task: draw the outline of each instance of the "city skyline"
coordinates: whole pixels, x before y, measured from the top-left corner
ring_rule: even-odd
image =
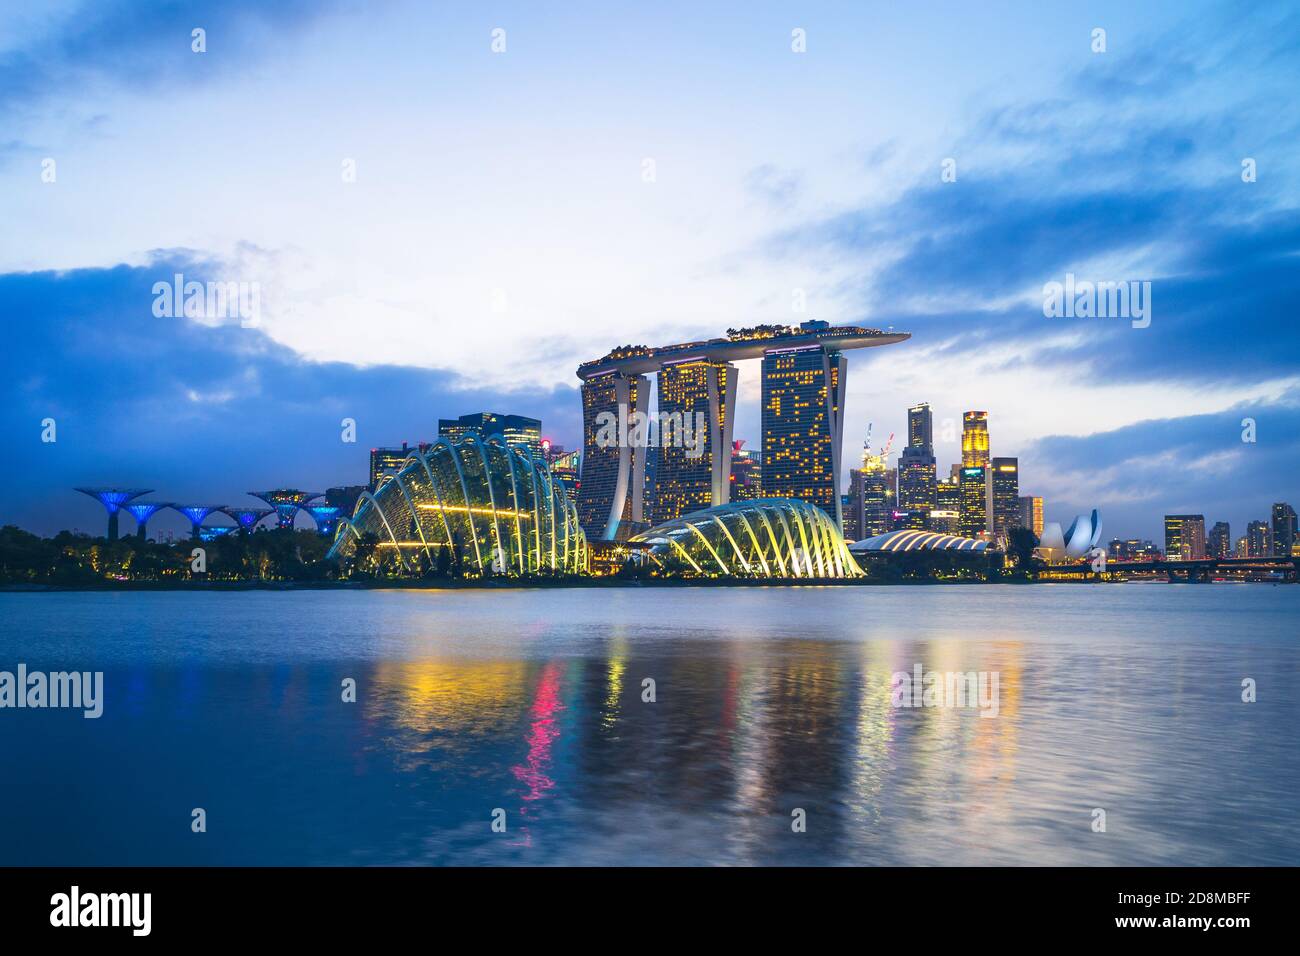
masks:
[[[571,368],[622,341],[694,340],[730,326],[815,320],[910,330],[908,345],[853,363],[842,415],[850,449],[867,424],[903,434],[906,407],[927,400],[936,410],[936,457],[955,460],[941,424],[974,407],[989,412],[993,453],[1013,455],[1052,522],[1100,506],[1116,534],[1161,541],[1164,514],[1201,514],[1240,533],[1291,493],[1300,460],[1300,385],[1288,305],[1297,299],[1294,132],[1300,127],[1289,89],[1294,12],[1265,5],[1244,21],[1214,4],[1100,5],[1084,14],[1026,6],[998,22],[954,5],[936,7],[931,31],[919,31],[899,12],[750,10],[745,17],[667,7],[629,33],[593,4],[549,20],[523,8],[483,16],[391,3],[368,24],[376,45],[355,46],[356,13],[323,3],[305,21],[244,4],[180,4],[146,18],[128,4],[58,4],[0,11],[0,117],[11,134],[0,148],[0,175],[10,227],[0,239],[0,300],[7,322],[3,424],[7,457],[22,463],[0,484],[0,520],[43,533],[100,527],[103,509],[66,489],[96,484],[148,485],[182,501],[226,501],[241,488],[364,484],[369,448],[432,439],[438,422],[488,407],[542,419],[548,438],[579,448],[582,418]],[[1152,323],[1044,317],[1042,287],[1072,275],[1153,281]],[[174,278],[260,283],[259,320],[157,315],[154,286]],[[759,375],[742,361],[734,435],[759,446]],[[158,131],[179,120],[196,130],[204,149],[160,152]],[[454,74],[459,98],[376,96],[403,82],[434,90]],[[555,64],[599,66],[606,89],[582,91]],[[376,55],[436,42],[443,57]],[[723,112],[747,134],[721,141],[714,120]],[[506,139],[533,159],[509,165],[497,158]],[[1090,50],[1090,32],[1102,25],[1110,42],[1105,54]],[[180,516],[161,512],[149,525],[186,530]],[[207,29],[207,52],[189,48],[196,23]],[[807,53],[790,50],[792,28],[807,30]],[[508,51],[492,53],[490,32],[507,29]],[[57,422],[58,442],[40,442],[44,419]],[[343,419],[356,421],[356,443],[340,441]],[[605,130],[575,153],[577,131]],[[426,63],[415,77],[393,64]],[[837,476],[847,490],[851,453]],[[229,195],[247,199],[231,217]]]

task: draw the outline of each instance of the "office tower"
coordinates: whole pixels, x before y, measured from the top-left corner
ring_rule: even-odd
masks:
[[[439,419],[439,438],[446,438],[455,443],[468,435],[476,435],[485,440],[494,436],[501,438],[504,443],[512,447],[524,447],[533,458],[542,455],[541,421],[524,416],[486,412],[462,415],[455,419]]]
[[[645,455],[647,435],[638,435],[636,427],[630,427],[629,415],[644,419],[649,397],[649,381],[643,374],[626,375],[616,370],[591,375],[582,385],[584,442],[578,501],[579,522],[590,541],[611,541],[627,537],[628,533],[644,524]]]
[[[558,446],[552,446],[551,451],[550,466],[553,479],[564,487],[570,500],[575,502],[579,484],[580,462],[580,456],[578,451],[567,452]]]
[[[1274,556],[1292,557],[1297,538],[1297,515],[1292,506],[1286,503],[1279,502],[1272,505],[1271,518],[1272,552]]]
[[[1249,557],[1249,551],[1248,536],[1244,535],[1237,539],[1235,557]]]
[[[370,464],[368,489],[373,493],[378,487],[379,481],[383,476],[397,473],[409,457],[417,452],[422,454],[428,450],[431,445],[422,442],[413,447],[404,441],[400,447],[386,447],[372,448],[370,452]]]
[[[936,462],[933,449],[932,413],[928,404],[922,403],[908,408],[908,443],[903,449],[898,460],[898,511],[906,514],[901,523],[904,528],[923,529],[929,527],[929,514],[935,507],[936,483]]]
[[[1208,535],[1208,557],[1224,559],[1232,557],[1232,542],[1228,523],[1220,521],[1215,523]]]
[[[667,522],[689,513],[729,502],[737,379],[737,367],[726,362],[695,358],[663,365],[658,374],[658,465],[655,477],[654,510],[647,520],[654,524]]]
[[[988,523],[988,469],[982,465],[962,468],[960,482],[961,502],[960,533],[968,537],[978,537],[986,532]]]
[[[733,440],[731,472],[732,477],[730,497],[732,501],[751,500],[762,497],[761,478],[761,456],[758,450],[744,448],[745,440]]]
[[[979,467],[987,467],[990,463],[990,448],[987,419],[989,414],[985,411],[968,411],[963,414],[962,456],[962,468]]]
[[[843,430],[842,416],[847,360],[840,351],[820,345],[770,349],[764,355],[762,366],[762,444],[763,492],[766,497],[786,497],[804,500],[824,510],[838,527],[842,527],[841,502],[838,486]]]
[[[941,480],[936,483],[935,507],[930,513],[929,530],[941,533],[957,535],[961,533],[960,517],[961,513],[961,492],[960,481]]]
[[[1036,496],[1023,496],[1018,499],[1020,512],[1019,519],[1020,526],[1031,529],[1036,536],[1041,537],[1043,529],[1043,498]]]
[[[907,446],[923,449],[933,455],[933,421],[931,409],[928,403],[921,403],[908,409],[908,439]]]
[[[995,539],[1006,541],[1011,528],[1019,524],[1019,511],[1018,459],[1010,457],[999,457],[991,459],[989,478],[989,494],[988,511],[990,519],[991,531]]]
[[[1199,560],[1205,558],[1205,532],[1203,515],[1166,515],[1164,519],[1165,529],[1165,552],[1168,560]]]
[[[1106,549],[1111,560],[1120,561],[1154,561],[1160,558],[1160,552],[1154,543],[1148,540],[1130,539],[1122,540],[1113,538]]]
[[[1247,541],[1247,551],[1245,557],[1262,557],[1269,556],[1273,553],[1272,532],[1269,523],[1264,521],[1253,521],[1248,524],[1246,537]]]

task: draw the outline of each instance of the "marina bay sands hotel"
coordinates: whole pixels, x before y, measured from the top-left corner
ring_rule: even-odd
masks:
[[[578,503],[579,520],[590,541],[614,541],[691,512],[729,502],[738,373],[736,360],[762,358],[761,422],[762,496],[798,499],[817,505],[842,526],[839,489],[847,363],[844,351],[903,342],[910,334],[809,321],[796,327],[768,326],[728,330],[726,337],[662,347],[624,346],[579,366],[577,373],[582,382],[584,448]],[[649,373],[658,377],[656,432],[634,426],[649,419]],[[653,505],[648,509],[645,497],[647,459],[656,454]],[[691,426],[698,421],[704,425],[697,435]]]

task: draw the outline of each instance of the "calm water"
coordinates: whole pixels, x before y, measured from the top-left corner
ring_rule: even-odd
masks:
[[[426,592],[0,594],[0,670],[104,670],[106,709],[98,721],[72,711],[0,709],[0,864],[735,864],[1300,864],[1300,794],[1300,586],[1123,585]],[[919,663],[930,670],[999,672],[1000,715],[989,720],[972,709],[892,708],[890,675]],[[208,833],[190,832],[193,807],[207,810]],[[1257,680],[1258,702],[1241,703],[1242,678]],[[1107,810],[1107,833],[1092,833],[1092,808]],[[342,703],[340,682],[357,680],[358,702]],[[807,833],[791,832],[793,809],[807,811]],[[507,832],[491,832],[493,809],[505,809]],[[655,680],[657,701],[642,702],[642,679]]]

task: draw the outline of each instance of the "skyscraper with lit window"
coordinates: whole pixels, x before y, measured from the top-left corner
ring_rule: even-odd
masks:
[[[1206,539],[1203,515],[1164,515],[1165,533],[1165,552],[1168,560],[1200,560],[1206,557]]]
[[[731,472],[731,487],[730,498],[734,501],[752,500],[762,497],[761,476],[761,455],[757,449],[744,449],[744,440],[733,440]]]
[[[377,489],[380,479],[387,475],[397,473],[411,455],[417,451],[424,453],[430,446],[423,442],[414,448],[404,441],[401,446],[372,448],[370,452],[369,489],[372,493]]]
[[[908,409],[908,444],[903,448],[898,461],[898,510],[907,514],[902,527],[921,529],[929,528],[929,514],[935,507],[936,481],[936,460],[934,456],[932,414],[928,404],[922,403]]]
[[[1006,541],[1011,529],[1019,524],[1019,504],[1018,459],[1010,457],[991,458],[989,481],[989,515],[993,538]]]
[[[658,374],[658,460],[655,481],[653,514],[646,519],[653,524],[662,524],[694,511],[728,503],[730,494],[737,370],[730,363],[699,358],[664,364]]]
[[[960,524],[961,534],[967,537],[978,537],[987,531],[988,521],[988,469],[983,466],[962,467],[960,480],[961,498],[961,511]]]
[[[847,361],[840,351],[819,345],[768,350],[762,361],[762,435],[763,491],[765,496],[796,498],[818,506],[842,528],[841,503],[838,486],[843,427],[841,412],[843,405]]]
[[[929,530],[945,534],[961,535],[961,493],[960,480],[954,481],[944,479],[936,482],[935,507],[930,513]]]
[[[540,420],[524,416],[491,412],[481,412],[464,415],[454,419],[439,419],[439,437],[446,438],[455,443],[468,435],[476,435],[485,440],[496,435],[510,447],[524,447],[532,457],[542,456]]]
[[[1246,557],[1263,557],[1272,555],[1272,538],[1270,524],[1264,521],[1252,521],[1248,523],[1246,536],[1247,548]]]
[[[1019,500],[1019,525],[1029,529],[1037,536],[1041,537],[1044,525],[1043,510],[1043,498],[1038,496],[1021,496]]]
[[[624,538],[644,525],[645,455],[648,434],[638,439],[635,429],[630,428],[630,415],[635,412],[645,416],[649,395],[649,384],[646,376],[613,371],[595,375],[585,380],[582,386],[584,440],[578,501],[579,522],[590,541],[617,540],[621,530]]]
[[[990,446],[988,428],[988,413],[984,411],[968,411],[963,414],[962,454],[962,468],[977,467],[987,467],[990,463]]]
[[[1273,555],[1287,557],[1292,556],[1297,539],[1297,514],[1290,504],[1282,502],[1272,504],[1271,517],[1271,527],[1272,549]]]
[[[1208,557],[1224,559],[1232,557],[1232,542],[1229,523],[1220,521],[1215,523],[1208,535]]]

